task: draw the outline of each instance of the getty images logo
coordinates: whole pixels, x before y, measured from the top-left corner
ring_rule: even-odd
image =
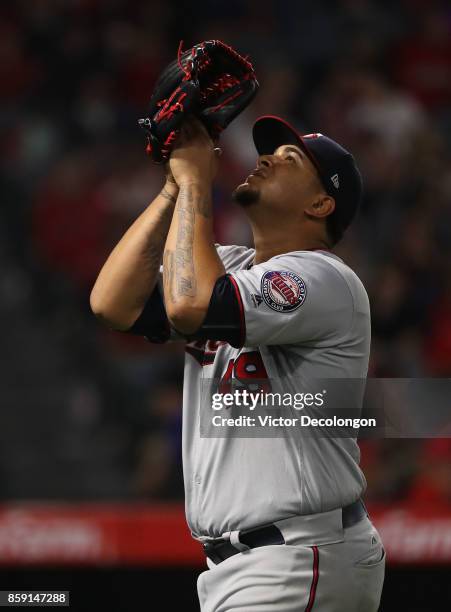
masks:
[[[335,174],[330,177],[333,184],[336,189],[340,188],[339,187],[339,178],[338,174]]]

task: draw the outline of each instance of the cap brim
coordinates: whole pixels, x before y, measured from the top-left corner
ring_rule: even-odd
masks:
[[[273,154],[276,149],[282,145],[293,144],[302,149],[316,167],[317,163],[303,141],[299,133],[286,121],[276,116],[270,115],[266,115],[257,119],[253,127],[253,140],[258,153],[261,155]]]

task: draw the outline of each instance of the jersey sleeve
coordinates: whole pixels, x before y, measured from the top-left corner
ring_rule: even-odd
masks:
[[[291,344],[333,345],[348,332],[352,324],[354,309],[353,296],[345,278],[324,256],[307,252],[299,252],[275,257],[248,270],[244,269],[233,272],[230,276],[235,288],[240,305],[243,346]]]
[[[166,312],[161,284],[162,280],[160,273],[158,281],[152,293],[148,299],[139,317],[127,332],[131,334],[144,336],[149,342],[161,344],[171,341],[183,341],[187,340],[170,325]]]
[[[242,346],[242,332],[240,308],[235,289],[229,275],[224,275],[217,280],[214,287],[205,319],[201,327],[188,338],[183,336],[170,326],[165,310],[160,288],[157,285],[136,322],[128,331],[133,334],[145,336],[151,343],[164,343],[168,341],[187,340],[224,340],[237,347]]]
[[[228,274],[219,278],[214,287],[206,317],[202,326],[197,332],[188,338],[182,335],[171,326],[167,317],[163,299],[162,280],[163,267],[161,266],[158,281],[141,314],[128,333],[144,336],[148,340],[153,343],[164,343],[168,341],[190,341],[194,339],[227,340],[234,346],[241,344],[241,334],[240,309],[235,289],[229,278]],[[246,247],[231,245],[227,246],[216,244],[216,248],[226,270],[236,269],[253,254],[252,250]]]

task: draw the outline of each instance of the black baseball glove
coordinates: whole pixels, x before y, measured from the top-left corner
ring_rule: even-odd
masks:
[[[146,151],[156,163],[163,163],[167,161],[186,115],[191,114],[199,118],[204,124],[213,140],[217,140],[220,134],[238,114],[244,110],[256,94],[259,86],[251,63],[239,54],[231,47],[218,40],[212,40],[197,44],[189,50],[182,53],[181,43],[179,47],[178,58],[166,67],[156,83],[150,102],[149,116],[139,120],[139,125],[145,129],[148,140]]]

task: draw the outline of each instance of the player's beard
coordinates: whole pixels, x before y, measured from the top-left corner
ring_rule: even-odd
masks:
[[[254,204],[258,202],[260,196],[260,192],[246,183],[243,183],[234,190],[232,194],[232,199],[238,204],[244,207]]]

